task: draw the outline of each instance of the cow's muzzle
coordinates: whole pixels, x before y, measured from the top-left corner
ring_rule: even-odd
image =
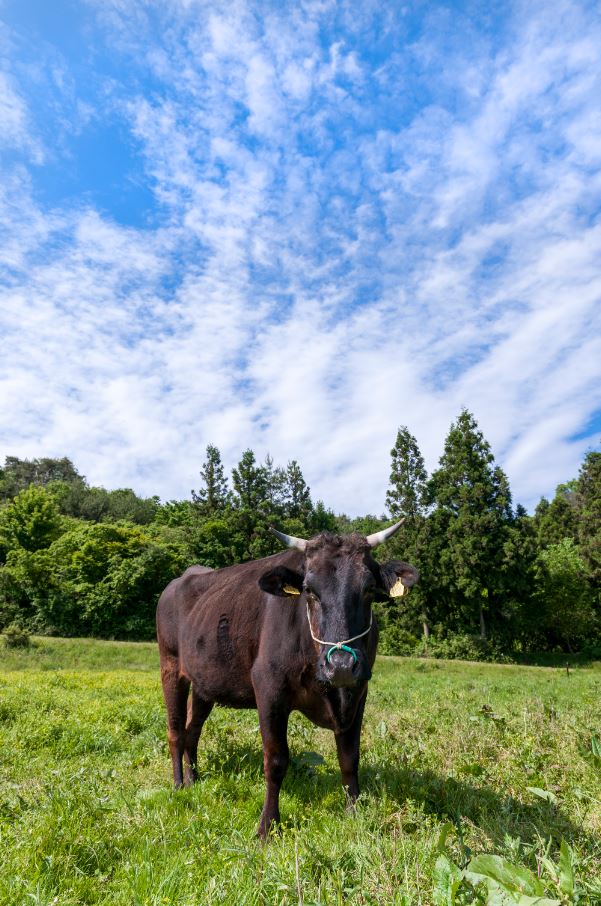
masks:
[[[371,675],[368,665],[361,652],[356,656],[346,650],[336,648],[330,653],[328,658],[324,653],[320,659],[318,673],[321,680],[329,685],[338,688],[350,688],[370,679]]]

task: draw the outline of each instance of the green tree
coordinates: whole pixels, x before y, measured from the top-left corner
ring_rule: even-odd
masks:
[[[544,496],[537,506],[535,512],[534,523],[537,535],[539,549],[543,549],[552,544],[556,544],[564,538],[578,539],[579,512],[579,503],[577,489],[577,480],[572,480],[557,486],[553,500],[549,502]]]
[[[154,634],[154,614],[158,597],[167,583],[188,565],[187,550],[161,528],[149,529],[122,523],[91,523],[79,522],[45,548],[32,551],[19,547],[9,552],[0,583],[0,615],[18,607],[25,622],[33,629],[71,635],[81,634],[108,637],[151,638]]]
[[[196,521],[197,516],[194,503],[188,500],[170,500],[158,506],[154,519],[155,523],[162,525],[174,527],[187,527],[191,522]]]
[[[576,487],[576,492],[579,508],[579,517],[578,536],[580,551],[587,568],[588,574],[597,592],[598,597],[601,590],[601,452],[590,451],[586,455],[580,471]]]
[[[225,475],[220,452],[216,446],[209,444],[206,449],[206,459],[200,471],[202,485],[198,492],[192,491],[192,499],[198,510],[204,516],[211,516],[221,511],[226,507],[229,497],[228,483]]]
[[[345,514],[339,514],[336,518],[336,526],[335,531],[340,534],[345,534],[356,533],[360,535],[367,536],[384,528],[388,523],[384,517],[378,517],[372,514],[350,518]]]
[[[391,453],[391,463],[390,484],[386,496],[386,505],[392,518],[398,519],[404,516],[409,520],[414,520],[425,515],[427,495],[427,474],[424,462],[415,437],[411,434],[406,426],[402,426],[398,431],[396,441]]]
[[[265,466],[257,465],[255,455],[251,449],[247,449],[243,454],[237,466],[232,471],[232,476],[234,491],[234,506],[253,512],[265,507],[267,499],[267,478]]]
[[[285,512],[286,486],[287,481],[286,472],[283,468],[275,466],[271,455],[267,454],[263,467],[264,471],[265,485],[265,509],[275,518],[279,520],[284,516]]]
[[[437,562],[432,564],[437,574],[437,584],[446,594],[449,618],[458,623],[463,631],[474,631],[477,624],[482,638],[487,637],[487,621],[496,622],[502,615],[501,604],[504,587],[502,556],[508,528],[512,518],[509,483],[503,471],[494,464],[494,457],[472,414],[464,408],[449,431],[438,467],[430,479],[429,492],[436,509],[432,523],[436,530],[434,541]]]
[[[47,486],[55,499],[60,510],[63,514],[88,521],[101,521],[109,517],[110,508],[109,493],[102,487],[90,487],[83,482],[73,483],[58,480],[52,482]]]
[[[310,516],[308,536],[312,536],[324,531],[336,532],[338,530],[336,517],[333,511],[327,508],[322,500],[318,500]]]
[[[52,495],[42,487],[32,485],[18,493],[14,499],[0,511],[0,550],[8,551],[19,547],[31,552],[47,547],[57,538],[61,531],[61,520],[57,505]]]
[[[151,523],[156,515],[159,504],[159,497],[142,498],[129,488],[121,488],[109,491],[101,487],[90,487],[83,483],[67,483],[63,481],[54,481],[46,485],[55,498],[62,513],[88,521],[116,521],[125,520],[142,525]]]
[[[218,515],[204,520],[198,524],[192,532],[190,538],[194,556],[194,561],[214,569],[223,568],[244,559],[246,547],[246,535],[240,531],[239,520],[237,512],[229,508]]]
[[[310,490],[305,481],[300,466],[296,460],[292,460],[288,464],[284,474],[284,511],[287,518],[299,519],[303,524],[308,526],[313,507],[310,495]]]
[[[108,492],[109,509],[108,507],[108,518],[114,521],[121,521],[126,520],[139,525],[148,525],[154,520],[159,504],[158,496],[147,498],[140,497],[130,488],[119,488]]]
[[[540,605],[539,612],[543,614],[546,630],[572,652],[573,646],[593,638],[598,630],[598,623],[594,612],[592,591],[587,578],[587,568],[572,539],[564,538],[560,542],[550,545],[540,553],[538,561],[538,601]]]
[[[265,466],[257,464],[254,452],[248,448],[243,454],[237,466],[232,471],[232,480],[234,491],[232,500],[233,508],[232,520],[235,526],[236,548],[241,551],[240,560],[247,560],[266,555],[274,550],[269,531],[269,521],[272,516],[270,512],[269,499],[268,473]]]
[[[423,576],[423,581],[405,598],[390,602],[388,622],[397,622],[406,630],[417,633],[420,625],[426,641],[430,634],[430,625],[432,608],[429,604],[429,571],[426,567],[427,561],[425,546],[425,528],[427,504],[427,475],[424,460],[415,437],[411,434],[405,425],[398,429],[395,444],[391,451],[391,468],[389,488],[386,495],[386,505],[392,518],[396,520],[404,518],[404,524],[383,550],[383,555],[408,561],[415,565]]]
[[[45,486],[51,482],[59,481],[69,483],[84,483],[85,479],[80,475],[70,459],[66,457],[58,458],[45,457],[37,459],[29,460],[7,455],[3,468],[0,468],[0,499],[10,499],[31,485]]]
[[[535,521],[519,503],[506,531],[502,554],[502,585],[498,603],[500,619],[497,623],[496,630],[502,644],[509,648],[519,638],[523,648],[531,650],[537,646],[545,648],[544,636],[536,607],[532,606],[536,584],[536,568],[538,551]]]

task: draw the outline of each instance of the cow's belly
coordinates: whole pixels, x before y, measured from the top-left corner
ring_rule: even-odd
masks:
[[[236,708],[256,708],[255,694],[250,675],[255,645],[247,620],[241,620],[239,614],[224,607],[220,611],[216,608],[200,608],[182,628],[180,639],[180,665],[182,672],[190,679],[197,694],[205,700]]]
[[[255,693],[250,679],[250,673],[244,666],[234,661],[224,662],[217,659],[188,656],[184,656],[181,661],[182,673],[190,679],[196,694],[205,700],[236,708],[252,708],[256,707]]]

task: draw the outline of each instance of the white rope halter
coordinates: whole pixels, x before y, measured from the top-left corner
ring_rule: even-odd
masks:
[[[370,612],[370,623],[367,629],[363,632],[351,638],[341,641],[335,642],[320,640],[313,633],[309,609],[309,604],[307,600],[306,605],[306,609],[311,636],[314,641],[326,646],[340,650],[343,646],[347,645],[351,642],[363,637],[369,633],[372,627],[373,617],[373,612]]]

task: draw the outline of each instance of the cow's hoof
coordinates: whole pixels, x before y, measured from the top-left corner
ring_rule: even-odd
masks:
[[[257,829],[257,836],[262,842],[266,842],[270,837],[280,833],[279,823],[277,819],[266,819],[262,818]]]

